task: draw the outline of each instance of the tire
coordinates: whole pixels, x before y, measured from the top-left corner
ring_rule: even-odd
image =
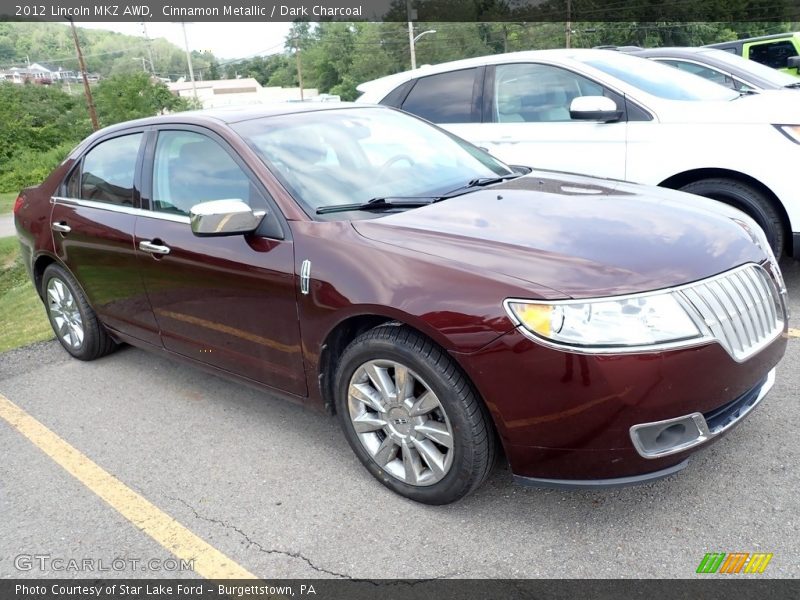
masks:
[[[58,264],[51,264],[45,269],[42,280],[42,295],[48,317],[57,339],[69,354],[78,359],[88,361],[102,357],[113,351],[117,345],[99,321],[96,314],[89,304],[82,290],[70,273]]]
[[[454,361],[440,347],[408,327],[383,325],[366,332],[355,339],[343,352],[335,378],[336,410],[347,441],[368,471],[386,487],[407,498],[426,504],[439,505],[454,502],[479,487],[487,477],[495,460],[495,436],[486,409],[474,391],[471,384]],[[397,394],[398,386],[403,387],[407,393]],[[381,390],[395,393],[381,394]]]
[[[785,234],[782,218],[767,196],[761,191],[751,186],[732,179],[718,178],[706,179],[691,183],[681,188],[682,191],[718,200],[741,210],[756,221],[766,234],[771,247],[776,257],[780,258],[785,245]]]

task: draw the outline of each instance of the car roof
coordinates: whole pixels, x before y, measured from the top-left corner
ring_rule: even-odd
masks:
[[[728,46],[734,44],[739,44],[771,40],[784,39],[794,37],[800,35],[800,32],[787,32],[785,33],[759,36],[724,42],[706,45],[705,47],[719,47]]]
[[[286,102],[280,103],[221,107],[175,113],[150,117],[119,123],[100,130],[105,133],[127,128],[134,127],[181,123],[188,124],[230,124],[248,120],[303,113],[332,110],[345,108],[354,109],[364,108],[372,105],[343,102]],[[388,107],[375,106],[384,109]]]
[[[628,50],[627,53],[635,55],[644,55],[646,56],[659,54],[681,56],[679,55],[698,54],[713,54],[716,52],[724,52],[724,51],[708,47],[659,47],[657,48],[641,48],[634,50]]]
[[[599,56],[606,56],[617,51],[605,49],[550,49],[546,50],[536,50],[497,54],[459,60],[432,65],[426,65],[416,69],[387,76],[357,85],[357,90],[365,92],[386,88],[388,91],[404,81],[438,73],[481,66],[510,62],[523,62],[531,60],[570,60],[579,55],[582,57],[594,55]]]

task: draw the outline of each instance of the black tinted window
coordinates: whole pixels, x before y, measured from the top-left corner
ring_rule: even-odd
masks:
[[[776,42],[754,45],[749,48],[749,58],[755,61],[773,68],[782,69],[788,67],[788,58],[797,55],[794,45],[791,41],[778,41]]]
[[[239,199],[261,209],[266,206],[266,202],[247,176],[226,150],[215,141],[202,134],[186,131],[161,131],[158,136],[153,174],[153,208],[158,211],[188,215],[192,206],[205,201],[225,199]]]
[[[119,137],[103,142],[92,149],[83,159],[80,192],[80,198],[84,199],[123,205],[133,205],[134,177],[138,152],[142,137],[142,133],[138,133]],[[78,187],[73,185],[71,189]]]
[[[420,78],[409,94],[402,106],[404,110],[435,123],[464,123],[472,121],[472,98],[476,69],[467,69]]]

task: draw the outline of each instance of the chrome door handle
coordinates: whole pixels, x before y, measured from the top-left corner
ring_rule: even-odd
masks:
[[[65,234],[70,232],[71,228],[64,222],[53,222],[51,225],[51,230]]]
[[[170,253],[170,249],[168,246],[155,244],[149,241],[141,241],[138,246],[140,250],[153,254],[165,255]]]

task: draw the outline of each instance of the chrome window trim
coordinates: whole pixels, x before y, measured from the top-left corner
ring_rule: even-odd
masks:
[[[189,224],[190,220],[189,216],[175,215],[167,214],[145,209],[89,200],[77,199],[58,196],[53,196],[50,201],[54,204],[59,204],[89,208],[130,215],[182,223]]]
[[[718,343],[735,362],[742,363],[749,359],[769,345],[783,333],[787,322],[785,295],[781,293],[772,275],[760,264],[749,262],[714,276],[686,284],[639,293],[604,297],[549,300],[534,300],[522,298],[506,298],[503,302],[503,306],[509,318],[520,333],[536,343],[549,348],[578,354],[599,355],[606,355],[659,352],[659,351],[690,348],[711,343]],[[528,330],[510,307],[511,303],[547,305],[594,303],[651,297],[671,294],[679,303],[698,328],[699,336],[680,340],[651,344],[620,346],[578,346],[550,340]],[[777,317],[782,326],[776,329],[775,333],[751,347],[745,356],[737,357],[725,347],[721,340],[711,332],[710,328],[703,320],[700,313],[682,292],[704,284],[726,279],[732,275],[754,268],[761,270],[767,281],[775,287],[775,294],[773,298],[778,300],[781,310]]]

